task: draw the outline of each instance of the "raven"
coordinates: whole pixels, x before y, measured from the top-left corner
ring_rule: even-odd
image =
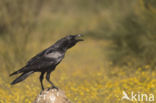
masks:
[[[57,88],[50,80],[50,73],[55,70],[56,66],[61,62],[64,57],[67,50],[72,47],[80,41],[82,41],[84,40],[79,37],[84,36],[81,34],[77,34],[79,35],[70,35],[63,38],[59,40],[53,45],[39,53],[28,61],[25,66],[17,71],[9,75],[11,76],[19,73],[23,73],[21,75],[14,80],[11,84],[12,85],[13,85],[22,81],[26,79],[27,77],[35,72],[41,72],[40,79],[41,86],[42,90],[44,90],[43,81],[44,74],[46,73],[46,80],[51,84],[52,88]]]

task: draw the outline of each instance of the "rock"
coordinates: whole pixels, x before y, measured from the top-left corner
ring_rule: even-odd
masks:
[[[41,94],[38,95],[34,102],[35,103],[71,103],[73,102],[69,102],[71,101],[66,97],[64,92],[62,90],[58,89],[59,90],[55,89],[48,89],[50,90],[47,89],[43,91],[42,90]]]

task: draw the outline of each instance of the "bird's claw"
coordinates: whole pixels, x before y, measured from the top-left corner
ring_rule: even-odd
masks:
[[[56,89],[58,91],[59,88],[55,86],[51,86],[53,87],[48,88],[48,92],[50,89]]]
[[[44,89],[43,87],[40,93],[40,96],[44,90]]]
[[[41,95],[43,90],[41,92],[40,90],[40,95]]]

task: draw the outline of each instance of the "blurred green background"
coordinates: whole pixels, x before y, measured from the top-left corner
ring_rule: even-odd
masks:
[[[0,98],[2,103],[8,101],[14,103],[18,103],[32,101],[40,89],[38,84],[34,80],[32,87],[37,86],[39,87],[34,91],[33,97],[30,100],[30,93],[26,93],[23,98],[28,98],[28,101],[24,99],[13,100],[13,97],[17,99],[20,93],[16,95],[12,94],[8,97],[9,93],[4,90],[6,89],[12,90],[9,84],[12,79],[8,79],[8,75],[12,72],[18,69],[24,65],[26,61],[39,52],[52,44],[61,37],[71,34],[78,34],[80,33],[85,35],[85,41],[70,50],[70,53],[67,54],[66,58],[60,66],[61,70],[56,72],[57,75],[61,72],[67,73],[59,75],[65,75],[66,78],[63,83],[72,82],[67,80],[72,77],[76,81],[79,77],[80,81],[85,79],[91,82],[92,72],[100,76],[93,84],[97,83],[102,86],[106,83],[108,78],[112,81],[113,76],[118,77],[120,81],[123,75],[119,73],[121,69],[127,74],[133,74],[137,70],[141,70],[141,72],[148,72],[148,76],[155,72],[156,58],[156,0],[0,0],[0,66],[1,70],[0,81],[0,92],[10,99],[4,99]],[[81,92],[75,95],[74,92],[71,88],[69,93],[67,93],[68,97],[73,101],[78,103],[85,102],[86,99],[80,98]],[[100,94],[108,94],[106,93],[99,92],[97,88],[96,91],[101,97],[92,98],[88,103],[104,103],[102,98],[106,96]],[[91,74],[85,77],[81,76],[81,77],[78,76],[66,75],[71,72],[76,75],[80,74],[84,76],[87,69]],[[12,88],[16,91],[19,86],[21,91],[25,88],[25,86],[19,83],[17,88]],[[104,99],[109,103],[116,101],[117,100],[113,98]],[[61,79],[54,74],[55,79],[54,80],[56,83]],[[98,83],[105,78],[103,75],[107,75],[106,81]],[[74,85],[76,89],[76,84],[84,84],[84,82],[78,82]],[[29,85],[30,80],[26,80],[25,84]],[[68,92],[68,89],[62,85],[61,87]],[[71,93],[75,97],[79,98],[81,100],[72,98]],[[155,73],[154,76],[152,75],[149,80],[153,80]],[[145,71],[146,67],[150,70]],[[101,75],[100,72],[107,74]],[[73,70],[73,68],[77,69],[79,70]],[[134,77],[139,74],[135,74]],[[85,91],[84,89],[79,91]],[[124,77],[129,78],[130,76]]]

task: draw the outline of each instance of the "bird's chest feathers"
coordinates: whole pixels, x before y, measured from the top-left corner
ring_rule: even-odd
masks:
[[[49,58],[56,59],[63,58],[64,55],[65,54],[57,51],[56,52],[52,52],[45,55],[45,56]]]

